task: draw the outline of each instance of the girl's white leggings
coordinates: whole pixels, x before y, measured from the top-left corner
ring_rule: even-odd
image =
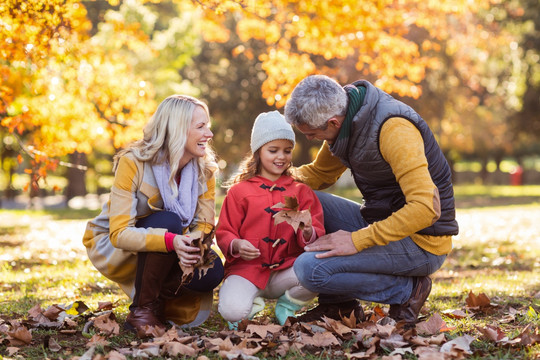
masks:
[[[306,289],[300,284],[296,275],[292,267],[272,273],[265,289],[260,289],[248,280],[239,275],[231,275],[226,278],[222,284],[219,293],[219,297],[218,310],[224,319],[231,322],[235,322],[247,318],[251,311],[253,305],[253,301],[256,296],[271,299],[275,299],[281,296],[288,290],[289,297],[304,302],[308,301],[314,298],[317,294]]]

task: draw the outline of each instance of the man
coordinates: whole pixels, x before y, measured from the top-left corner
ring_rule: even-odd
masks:
[[[363,317],[362,309],[357,299],[390,305],[389,316],[404,323],[406,328],[413,327],[430,292],[432,283],[429,275],[439,269],[452,247],[451,236],[458,233],[450,168],[428,125],[414,110],[366,81],[358,81],[343,87],[327,76],[315,75],[306,78],[297,85],[285,107],[285,118],[309,139],[325,140],[315,160],[295,170],[313,189],[322,189],[334,184],[348,167],[364,199],[363,205],[323,192],[316,192],[323,206],[327,234],[305,247],[306,251],[295,262],[294,269],[302,285],[311,291],[319,293],[319,306],[298,317],[299,321],[312,321],[325,315],[337,319],[354,311],[357,317]]]

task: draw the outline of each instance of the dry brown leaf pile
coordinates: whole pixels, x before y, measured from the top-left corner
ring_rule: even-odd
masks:
[[[416,325],[416,329],[405,330],[402,325],[389,318],[384,310],[378,307],[366,312],[366,321],[359,321],[352,313],[339,321],[329,318],[309,323],[298,322],[291,318],[282,326],[273,323],[269,317],[262,317],[253,321],[245,320],[239,323],[238,330],[228,330],[214,331],[201,328],[189,330],[174,327],[163,333],[157,334],[148,342],[134,341],[126,348],[114,348],[109,339],[121,331],[113,311],[114,303],[100,303],[96,312],[90,312],[84,303],[75,308],[85,309],[83,313],[69,314],[73,306],[54,305],[44,310],[37,305],[28,311],[28,319],[20,321],[11,320],[7,321],[0,320],[0,338],[6,346],[6,351],[10,356],[17,353],[21,348],[32,343],[32,329],[42,327],[55,329],[64,334],[76,334],[71,332],[84,322],[82,333],[88,338],[84,355],[72,359],[86,360],[125,359],[129,356],[145,358],[176,356],[203,360],[208,358],[203,354],[213,353],[222,358],[235,359],[257,359],[261,357],[284,357],[292,351],[296,354],[324,354],[333,358],[399,360],[415,354],[419,360],[433,360],[464,359],[473,354],[470,345],[477,337],[466,335],[452,339],[446,334],[451,330],[438,312]],[[478,337],[504,347],[531,346],[540,342],[539,330],[528,325],[512,339],[497,326],[490,325],[485,327],[477,327]],[[477,296],[471,292],[467,300],[466,315],[461,310],[451,311],[443,316],[473,316],[467,308],[489,309],[494,306],[484,294]],[[57,353],[63,349],[52,335],[44,339],[45,348]],[[96,354],[96,347],[102,347],[107,351],[106,355]],[[480,306],[476,299],[483,299]],[[89,328],[95,333],[90,337]]]

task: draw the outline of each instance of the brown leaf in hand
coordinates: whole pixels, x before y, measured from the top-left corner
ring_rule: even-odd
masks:
[[[297,211],[299,206],[296,196],[284,196],[285,202],[284,204],[280,202],[272,206],[271,207],[271,208],[282,209],[286,209],[290,210]]]
[[[200,257],[199,262],[192,266],[184,266],[180,261],[179,263],[182,273],[182,278],[181,280],[182,284],[186,284],[193,278],[194,270],[199,268],[199,276],[201,277],[205,275],[210,268],[213,268],[214,262],[217,256],[214,252],[211,252],[211,248],[215,231],[212,229],[211,233],[206,234],[198,230],[190,233],[189,235],[192,239],[190,245],[199,248],[201,256]]]
[[[303,230],[306,224],[311,224],[311,214],[309,209],[300,211],[292,210],[282,210],[273,215],[274,221],[274,225],[277,225],[282,222],[286,222],[292,226],[295,232],[299,229]]]

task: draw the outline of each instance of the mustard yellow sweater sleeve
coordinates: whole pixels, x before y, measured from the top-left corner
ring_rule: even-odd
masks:
[[[336,157],[332,155],[327,142],[325,141],[321,147],[315,159],[312,163],[304,165],[298,168],[293,169],[293,174],[310,187],[315,190],[319,190],[324,189],[334,184],[345,171],[346,169],[345,165]]]
[[[387,218],[369,225],[369,226],[352,233],[352,240],[357,250],[361,251],[366,248],[377,245],[385,245],[392,241],[397,241],[409,235],[421,247],[428,251],[439,255],[450,252],[451,246],[451,236],[429,236],[414,234],[418,231],[433,224],[440,216],[440,202],[438,190],[432,180],[428,170],[428,166],[424,151],[424,144],[420,132],[410,121],[400,118],[390,118],[382,127],[380,135],[380,148],[383,158],[389,163],[406,199],[406,204],[400,209]]]

